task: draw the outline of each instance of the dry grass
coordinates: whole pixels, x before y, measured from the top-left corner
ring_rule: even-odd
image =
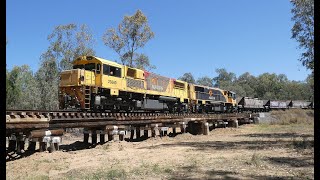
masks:
[[[104,167],[93,170],[77,169],[69,171],[66,173],[64,175],[61,179],[89,179],[87,180],[96,179],[127,179],[127,172],[122,168],[113,168],[109,169]]]
[[[262,158],[260,154],[258,154],[255,152],[252,156],[250,160],[250,161],[247,162],[247,164],[256,166],[257,167],[261,166],[262,162]]]
[[[314,122],[314,110],[295,109],[289,109],[291,110],[281,111],[283,110],[277,111],[272,111],[271,113],[272,117],[276,120],[271,121],[270,124],[278,124],[282,125],[297,124],[313,124]]]
[[[292,148],[298,150],[310,149],[314,147],[314,140],[310,138],[310,139],[307,137],[304,137],[300,138],[292,138]]]

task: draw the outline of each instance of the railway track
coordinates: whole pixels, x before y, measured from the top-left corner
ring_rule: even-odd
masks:
[[[211,114],[194,114],[180,113],[172,114],[168,113],[124,112],[112,113],[114,112],[94,112],[64,111],[13,110],[6,110],[6,134],[8,141],[8,150],[20,152],[24,151],[24,143],[28,142],[30,147],[27,149],[34,152],[36,142],[39,142],[39,150],[42,151],[46,149],[46,145],[49,145],[51,151],[58,149],[61,138],[66,128],[83,128],[84,140],[85,144],[89,142],[89,136],[91,133],[91,144],[97,144],[97,135],[100,134],[100,143],[106,142],[105,135],[108,135],[108,141],[113,140],[117,135],[119,140],[124,140],[124,136],[130,136],[131,141],[134,138],[138,139],[141,138],[141,131],[143,131],[143,137],[148,138],[151,134],[152,138],[158,135],[163,136],[167,135],[169,131],[174,134],[178,132],[183,133],[188,132],[194,134],[202,134],[207,135],[211,130],[218,127],[238,127],[240,124],[256,122],[258,119],[257,114],[245,113]]]

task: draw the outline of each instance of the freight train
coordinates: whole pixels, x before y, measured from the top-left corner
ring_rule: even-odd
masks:
[[[228,90],[189,83],[171,78],[166,77],[147,71],[119,64],[118,63],[93,56],[81,56],[74,60],[72,69],[63,71],[60,75],[59,94],[59,109],[75,109],[83,111],[105,111],[118,112],[122,111],[129,112],[160,112],[179,113],[183,112],[190,113],[221,113],[250,111],[254,112],[267,111],[274,109],[280,109],[296,107],[313,107],[313,103],[300,101],[283,102],[270,100],[266,101],[255,98],[244,97],[237,104],[236,97],[236,93]]]

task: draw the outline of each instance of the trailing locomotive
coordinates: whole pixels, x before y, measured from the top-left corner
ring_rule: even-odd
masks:
[[[168,112],[191,112],[195,113],[226,112],[231,112],[236,110],[236,96],[234,92],[223,90],[221,89],[197,85],[174,79],[165,77],[149,72],[143,70],[121,65],[117,63],[93,56],[82,56],[73,61],[73,69],[64,71],[60,74],[59,95],[59,105],[60,109],[77,109],[87,111],[103,111],[107,110],[114,111],[119,111],[121,110],[131,112],[135,111]]]
[[[189,97],[191,100],[192,111],[190,112],[207,112],[205,113],[214,112],[235,112],[237,109],[236,99],[236,95],[234,92],[220,89],[221,88],[217,88],[205,86],[193,84],[188,84],[188,90],[190,95]]]

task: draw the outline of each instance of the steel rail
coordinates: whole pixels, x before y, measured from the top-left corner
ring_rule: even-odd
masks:
[[[250,118],[254,116],[254,115],[246,113],[231,113],[209,114],[205,114],[197,113],[199,114],[185,113],[168,113],[128,112],[109,113],[107,112],[92,112],[58,111],[18,110],[6,110],[6,128],[8,131],[12,131],[47,128],[63,128],[90,127],[110,125],[139,125],[154,123],[163,123],[161,122],[170,123],[182,122],[197,121],[207,121],[228,120],[246,118]]]

